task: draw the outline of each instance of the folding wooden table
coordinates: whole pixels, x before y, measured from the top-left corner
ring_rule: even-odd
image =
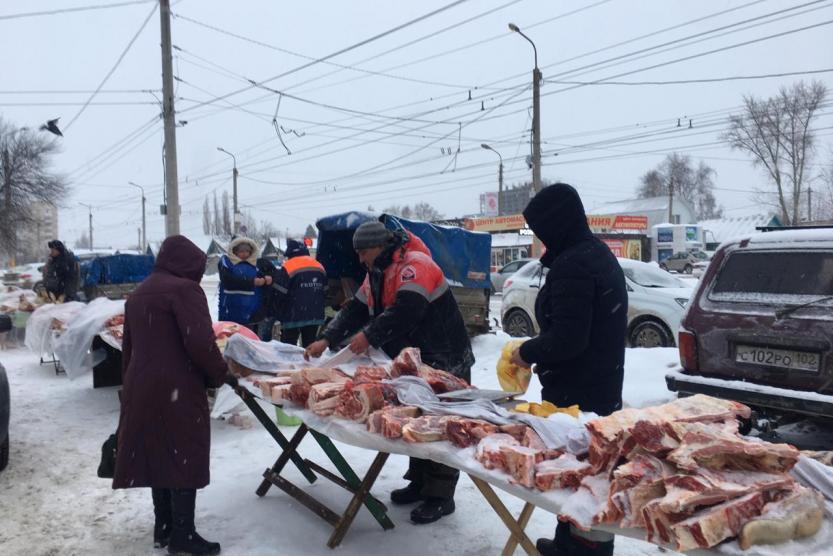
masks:
[[[386,506],[369,492],[390,455],[385,452],[378,452],[363,478],[360,478],[344,458],[330,438],[301,424],[291,439],[287,439],[272,419],[263,409],[254,395],[243,387],[238,387],[234,390],[281,448],[281,453],[272,467],[265,470],[263,474],[264,479],[256,491],[257,496],[264,496],[272,486],[278,487],[331,525],[334,529],[326,545],[332,549],[341,543],[363,504],[384,530],[395,528],[393,522],[388,518]],[[319,474],[353,495],[344,511],[339,514],[285,478],[281,473],[290,460],[311,484],[316,480]],[[298,454],[298,447],[308,432],[313,437],[341,476]]]

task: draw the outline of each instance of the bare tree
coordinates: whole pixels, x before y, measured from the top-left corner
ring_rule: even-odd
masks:
[[[222,229],[219,233],[226,237],[230,237],[233,231],[230,213],[229,199],[228,192],[224,191],[222,195]]]
[[[25,128],[16,128],[0,118],[0,249],[16,257],[18,252],[17,230],[23,226],[32,224],[34,220],[31,208],[34,203],[47,203],[55,205],[65,197],[68,187],[63,177],[50,171],[53,157],[59,150],[58,143],[35,131]]]
[[[414,205],[413,210],[413,217],[416,219],[428,222],[441,219],[443,216],[439,211],[427,202],[419,202]]]
[[[218,236],[222,235],[222,215],[220,211],[216,191],[216,189],[213,194],[213,222],[211,231],[211,235]]]
[[[693,205],[697,219],[707,219],[720,218],[722,210],[717,204],[713,191],[714,186],[713,177],[717,172],[702,161],[695,167],[690,156],[677,153],[671,153],[654,169],[650,170],[642,177],[640,186],[638,190],[638,197],[644,198],[670,195],[670,187],[674,187],[674,195],[684,199]]]
[[[818,81],[807,84],[801,81],[790,88],[782,87],[776,96],[766,99],[757,99],[753,96],[744,96],[744,113],[730,117],[730,128],[724,137],[732,147],[750,154],[754,164],[763,168],[774,186],[775,204],[780,211],[783,223],[789,225],[799,223],[804,186],[810,177],[806,172],[807,164],[814,154],[816,137],[811,125],[827,93],[826,87]]]
[[[317,232],[315,228],[312,224],[309,224],[306,229],[304,236],[306,238],[317,238],[318,236]]]
[[[91,249],[89,237],[86,231],[82,232],[81,236],[75,241],[74,246],[75,249]]]
[[[829,163],[824,166],[819,180],[820,188],[810,208],[812,212],[810,217],[814,220],[833,220],[833,149],[831,149],[828,154]]]
[[[204,199],[202,219],[203,234],[210,235],[212,222],[211,213],[207,194]]]

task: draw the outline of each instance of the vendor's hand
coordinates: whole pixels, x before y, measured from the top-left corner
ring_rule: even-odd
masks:
[[[311,344],[305,349],[304,356],[305,360],[309,360],[312,356],[316,358],[321,356],[325,350],[329,347],[329,341],[326,339],[321,339],[316,341]]]
[[[354,336],[351,340],[349,347],[350,351],[355,354],[360,354],[365,353],[368,349],[370,345],[365,333],[361,331]]]
[[[524,368],[529,368],[531,365],[524,360],[520,354],[520,348],[516,348],[512,353],[510,359],[510,363]]]
[[[273,281],[272,277],[268,275],[264,277],[265,283],[266,286],[272,285]]]
[[[257,287],[264,286],[266,282],[264,278],[261,278],[259,277],[254,279],[254,285]]]

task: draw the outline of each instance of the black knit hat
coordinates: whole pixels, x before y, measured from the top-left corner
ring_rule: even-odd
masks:
[[[393,234],[379,221],[372,221],[361,224],[356,230],[353,237],[353,245],[355,250],[367,249],[386,245]]]

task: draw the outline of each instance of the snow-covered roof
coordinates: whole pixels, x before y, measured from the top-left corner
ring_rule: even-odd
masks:
[[[711,233],[705,233],[706,240],[719,243],[735,237],[756,233],[756,228],[765,226],[778,225],[777,218],[769,214],[761,214],[747,216],[733,217],[700,221],[699,224],[703,230],[706,230]]]
[[[589,214],[597,215],[610,214],[638,213],[648,211],[667,210],[668,204],[668,197],[653,197],[649,198],[625,200],[603,204],[587,212]]]

